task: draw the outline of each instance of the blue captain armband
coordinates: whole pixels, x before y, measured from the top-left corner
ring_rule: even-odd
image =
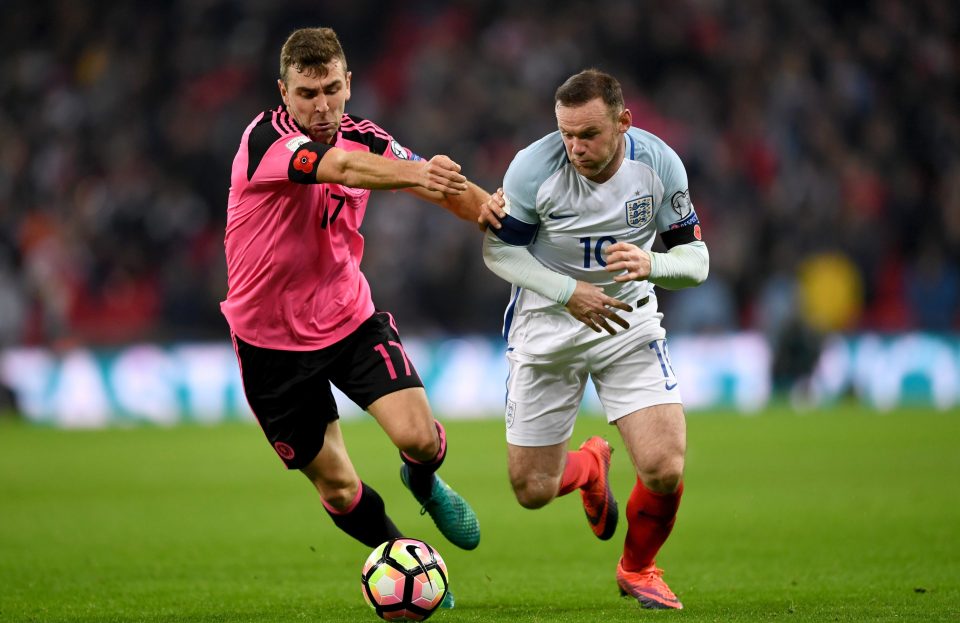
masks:
[[[532,243],[539,228],[539,224],[530,224],[515,218],[509,214],[501,220],[501,229],[490,228],[490,231],[505,243],[514,246],[526,246]]]

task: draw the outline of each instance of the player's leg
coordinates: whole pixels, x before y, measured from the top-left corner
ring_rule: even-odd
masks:
[[[580,491],[588,522],[595,535],[604,540],[609,539],[615,531],[618,519],[618,511],[616,501],[609,486],[610,445],[600,437],[591,437],[576,451],[567,451],[567,441],[547,446],[522,446],[508,443],[509,476],[516,499],[524,507],[530,509],[542,508],[556,497],[566,495],[576,490]]]
[[[373,416],[400,451],[403,462],[401,474],[403,481],[431,516],[443,534],[460,548],[473,549],[479,542],[479,525],[476,515],[463,498],[442,481],[436,473],[446,456],[446,440],[443,428],[433,417],[419,376],[404,349],[391,314],[378,311],[343,342],[333,381],[348,397]]]
[[[424,390],[420,388],[407,388],[382,396],[368,406],[367,410],[378,422],[400,451],[403,464],[401,468],[401,480],[431,517],[443,535],[454,544],[464,549],[474,549],[479,543],[480,534],[479,523],[475,513],[464,498],[443,481],[436,472],[446,457],[447,446],[445,431],[442,425],[433,418]]]
[[[644,408],[617,420],[617,425],[637,472],[637,479],[627,505],[627,531],[623,554],[617,569],[617,578],[622,592],[634,596],[644,607],[657,609],[682,608],[682,605],[662,579],[662,571],[654,565],[656,555],[672,531],[683,491],[682,480],[686,442],[686,428],[683,410],[681,404],[662,404]]]
[[[414,494],[420,496],[428,495],[433,485],[434,475],[441,465],[446,456],[446,438],[445,431],[441,424],[433,418],[425,391],[421,386],[399,390],[380,397],[367,407],[367,411],[374,417],[400,452],[404,464],[408,466],[409,486]]]
[[[546,446],[522,446],[508,443],[508,469],[510,481],[518,503],[525,508],[534,509],[543,507],[560,494],[567,454],[567,441]]]
[[[401,479],[431,517],[442,534],[452,543],[464,549],[475,549],[479,543],[479,523],[475,513],[463,497],[446,484],[436,473],[446,456],[446,435],[442,424],[433,418],[425,392],[421,386],[397,390],[380,397],[368,406],[367,410],[377,421],[400,452],[402,460]],[[455,597],[449,588],[440,608],[451,609],[455,607]]]
[[[324,370],[332,358],[330,351],[284,351],[255,347],[235,337],[235,346],[241,369],[245,394],[264,434],[287,468],[300,470],[311,480],[334,523],[351,536],[372,547],[400,534],[385,512],[383,502],[375,490],[360,481],[347,453],[338,422],[338,409]]]
[[[382,498],[368,485],[360,481],[348,456],[338,423],[334,422],[328,426],[325,445],[314,461],[303,471],[314,483],[320,493],[325,507],[337,526],[372,548],[389,539],[403,536],[386,514]],[[424,424],[425,418],[421,417],[411,421],[408,429],[397,433],[410,452],[425,459],[432,457],[438,467],[445,452],[445,439],[438,421],[433,429],[434,435],[430,435],[431,427]],[[384,413],[420,411],[426,402],[425,393],[421,401],[410,395],[417,393],[417,387],[396,392],[387,396],[405,395],[393,401],[383,397],[367,408],[372,413]],[[449,588],[439,608],[452,609],[456,606],[453,592]],[[427,407],[428,424],[434,422]],[[435,481],[433,474],[434,469],[427,474]],[[479,527],[477,523],[475,533],[479,538]]]
[[[592,374],[609,421],[616,423],[636,471],[637,479],[626,508],[627,532],[623,555],[617,569],[617,578],[621,591],[634,596],[645,608],[681,608],[681,604],[660,577],[662,573],[654,564],[654,558],[672,530],[680,498],[686,439],[685,422],[677,380],[670,364],[664,339],[638,345],[628,333],[621,338],[608,340],[597,356],[598,365]]]
[[[433,474],[445,458],[446,448],[443,428],[433,418],[421,379],[405,351],[392,316],[386,312],[378,311],[339,344],[340,350],[332,368],[331,381],[348,397],[374,417],[401,452],[404,459],[425,467],[414,476],[414,486],[419,492],[430,487]]]
[[[526,508],[540,508],[558,496],[580,490],[589,523],[595,534],[605,539],[613,534],[617,521],[616,502],[608,485],[608,477],[611,448],[605,440],[594,436],[572,452],[567,450],[588,375],[581,357],[542,358],[509,351],[507,357],[509,366],[506,413],[509,471],[511,483],[518,502]]]
[[[681,404],[662,404],[645,408],[617,420],[617,425],[638,474],[636,483],[627,506],[628,520],[628,531],[624,557],[624,568],[635,570],[652,564],[656,554],[671,532],[682,495],[682,480],[686,443],[686,428],[683,410]]]
[[[323,446],[315,458],[301,470],[317,489],[325,508],[337,527],[369,547],[374,547],[391,538],[403,536],[387,515],[382,498],[372,487],[360,480],[348,455],[338,421],[327,424]]]

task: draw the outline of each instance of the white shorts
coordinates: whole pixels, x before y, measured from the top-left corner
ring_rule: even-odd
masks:
[[[547,446],[567,441],[571,436],[588,377],[592,378],[609,423],[640,409],[655,405],[682,402],[677,380],[670,362],[665,339],[638,341],[627,336],[623,339],[618,336],[613,339],[601,340],[587,349],[572,352],[568,350],[559,355],[531,355],[508,350],[509,375],[507,380],[506,437],[510,444],[521,446]]]

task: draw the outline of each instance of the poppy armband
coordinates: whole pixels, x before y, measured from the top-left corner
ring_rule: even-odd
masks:
[[[320,160],[332,146],[312,141],[308,141],[297,147],[291,157],[288,168],[288,179],[294,183],[309,184],[317,184],[316,170]]]

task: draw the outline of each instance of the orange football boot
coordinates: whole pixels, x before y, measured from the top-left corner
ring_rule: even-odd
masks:
[[[609,485],[609,470],[613,448],[606,440],[596,435],[588,439],[580,446],[580,450],[590,453],[597,459],[600,469],[600,475],[591,485],[580,489],[582,501],[587,519],[594,534],[601,540],[609,540],[615,532],[618,521],[618,506]]]
[[[637,572],[630,572],[623,569],[622,558],[618,563],[616,574],[618,585],[622,596],[629,595],[637,599],[641,607],[649,609],[683,609],[683,605],[662,579],[663,571],[652,564]]]

